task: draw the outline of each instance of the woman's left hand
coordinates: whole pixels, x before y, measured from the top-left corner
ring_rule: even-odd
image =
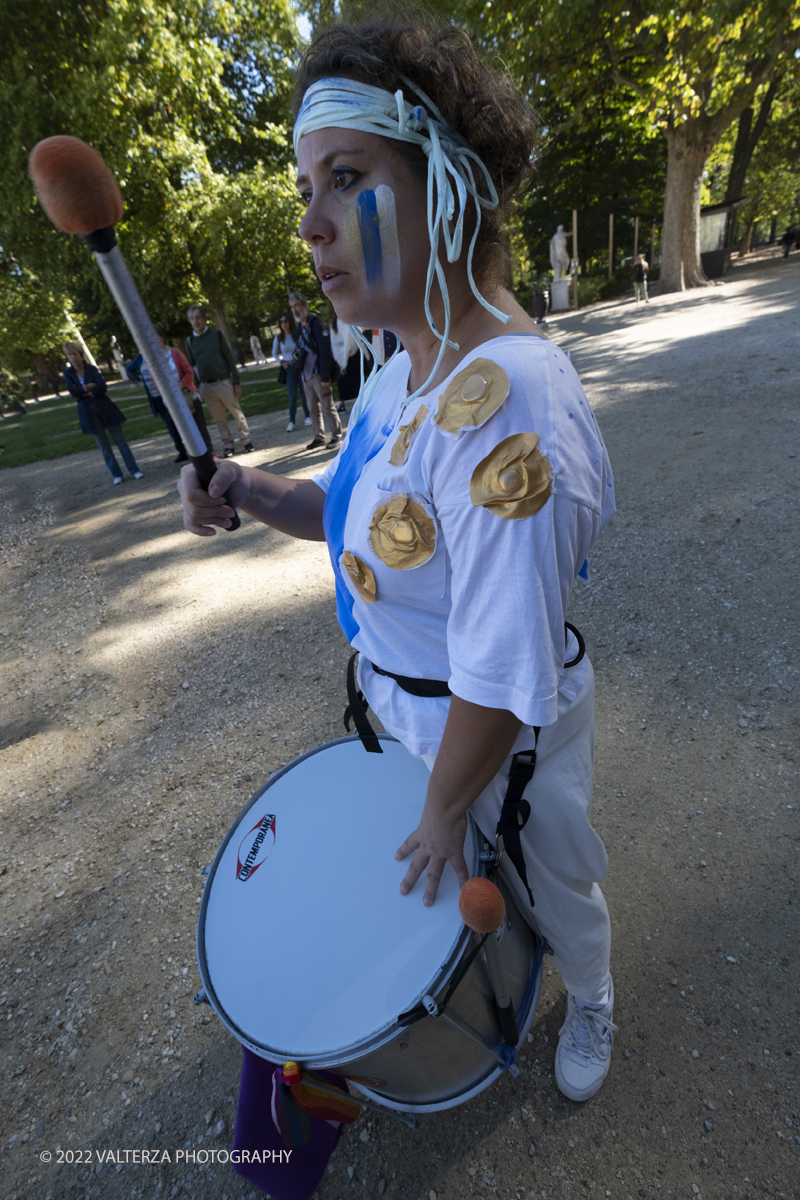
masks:
[[[450,862],[455,870],[460,887],[469,879],[469,873],[463,851],[467,830],[467,818],[465,812],[459,815],[446,813],[434,802],[426,800],[419,826],[403,843],[395,854],[395,859],[401,861],[413,853],[407,872],[400,886],[401,895],[408,895],[423,872],[427,869],[423,904],[429,906],[433,904],[446,863]]]

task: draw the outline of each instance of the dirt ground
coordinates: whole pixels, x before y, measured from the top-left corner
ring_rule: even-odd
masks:
[[[597,673],[598,750],[594,821],[608,848],[618,1032],[610,1077],[595,1100],[576,1106],[558,1094],[551,1067],[566,996],[548,966],[531,1042],[523,1047],[521,1070],[459,1109],[421,1119],[413,1133],[388,1117],[365,1117],[345,1132],[317,1195],[324,1200],[366,1193],[420,1200],[700,1197],[722,1199],[800,1196],[798,869],[796,594],[800,261],[775,258],[736,271],[717,287],[635,306],[621,302],[551,320],[550,333],[573,357],[598,415],[615,470],[619,511],[592,560],[592,582],[577,589],[570,618],[583,630]],[[336,624],[326,551],[245,522],[238,533],[196,540],[180,528],[167,435],[136,445],[145,478],[114,488],[97,452],[2,472],[2,822],[0,826],[2,1087],[2,1194],[8,1198],[249,1197],[257,1194],[226,1166],[175,1163],[178,1149],[231,1148],[241,1053],[209,1008],[191,1004],[199,983],[193,943],[202,875],[242,804],[275,768],[340,733],[347,645]],[[306,431],[285,435],[285,413],[254,420],[255,463],[310,476],[322,460],[302,453]],[[171,1164],[56,1165],[57,1151],[143,1149],[169,1150]]]

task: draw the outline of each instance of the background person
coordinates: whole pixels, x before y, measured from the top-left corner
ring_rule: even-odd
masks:
[[[251,351],[253,355],[255,365],[267,365],[267,359],[260,342],[260,340],[257,334],[252,334],[250,338]]]
[[[632,275],[636,304],[638,305],[643,298],[645,302],[649,302],[647,286],[647,281],[649,266],[643,255],[639,254],[636,258],[633,268]]]
[[[292,313],[282,313],[279,318],[279,333],[274,337],[272,349],[273,358],[278,362],[284,373],[284,380],[288,395],[289,407],[289,421],[286,432],[293,432],[295,427],[298,391],[301,398],[304,414],[304,422],[307,427],[311,424],[302,377],[302,368],[292,360],[296,346],[296,327]]]
[[[107,395],[107,385],[98,368],[84,361],[82,353],[77,343],[69,342],[64,347],[70,365],[65,368],[64,376],[67,389],[77,402],[80,427],[82,431],[94,437],[110,472],[114,485],[122,483],[122,475],[109,441],[109,433],[113,439],[131,476],[137,480],[143,477],[122,429],[122,424],[127,418],[118,407]]]
[[[292,292],[289,297],[291,310],[298,326],[295,352],[292,360],[300,366],[306,397],[310,407],[314,439],[305,448],[309,450],[325,447],[324,420],[328,421],[331,431],[330,447],[338,446],[342,437],[342,425],[333,402],[331,377],[334,360],[331,351],[330,336],[318,314],[310,313],[306,298],[301,292]]]
[[[187,317],[194,331],[185,341],[186,356],[193,367],[199,383],[200,394],[216,424],[223,442],[223,458],[234,455],[234,441],[229,428],[226,409],[233,415],[242,444],[242,452],[249,453],[254,449],[248,423],[239,402],[242,393],[238,370],[230,344],[221,332],[207,325],[205,309],[200,305],[193,305],[187,311]]]
[[[213,447],[205,419],[201,399],[196,389],[193,370],[183,353],[170,345],[165,332],[160,325],[154,325],[155,330],[169,369],[177,377],[182,393],[207,448],[213,452]],[[129,375],[142,380],[153,414],[161,418],[171,436],[178,454],[174,461],[179,464],[188,460],[189,456],[179,432],[162,397],[158,392],[158,385],[151,375],[140,353],[127,369]],[[132,375],[131,367],[136,374]]]
[[[399,891],[407,895],[425,874],[424,905],[432,904],[448,862],[462,885],[469,874],[463,852],[468,810],[491,842],[512,776],[536,748],[536,764],[522,795],[531,806],[518,857],[508,838],[499,869],[522,911],[548,942],[569,994],[555,1060],[557,1086],[572,1100],[586,1100],[602,1085],[609,1068],[614,1033],[609,916],[599,885],[608,870],[605,850],[589,819],[594,748],[593,670],[564,624],[572,588],[592,546],[614,512],[613,481],[600,431],[569,359],[539,332],[502,283],[508,276],[503,230],[511,203],[530,181],[535,118],[506,75],[490,73],[460,29],[382,19],[318,32],[301,63],[295,103],[298,188],[307,207],[298,231],[312,248],[315,266],[341,322],[394,330],[406,349],[373,378],[353,409],[344,448],[312,482],[222,463],[206,494],[190,467],[180,477],[186,528],[206,536],[228,525],[231,512],[219,498],[227,487],[232,504],[281,531],[329,544],[341,628],[360,656],[358,684],[386,729],[431,767],[422,818],[394,855],[409,865]],[[450,262],[442,251],[447,204],[429,211],[428,164],[441,181],[457,174],[465,187],[447,231],[463,234]],[[360,214],[380,210],[380,243],[372,221],[358,242]],[[479,203],[482,215],[474,256],[469,248]]]
[[[336,408],[339,413],[347,412],[346,403],[357,398],[360,387],[361,369],[359,348],[349,326],[344,323],[340,324],[334,312],[330,326],[330,338],[332,354],[340,369],[340,374],[336,382],[339,400]]]

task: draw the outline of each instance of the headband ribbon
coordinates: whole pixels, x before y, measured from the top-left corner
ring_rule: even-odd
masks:
[[[495,317],[506,325],[511,318],[491,305],[480,293],[473,276],[472,262],[483,210],[491,211],[498,207],[498,196],[488,170],[478,155],[445,123],[436,105],[405,76],[400,79],[420,97],[424,104],[413,106],[406,101],[400,88],[394,93],[346,78],[321,78],[306,90],[294,127],[295,154],[303,134],[329,127],[351,128],[420,146],[427,158],[427,217],[431,249],[425,290],[425,312],[430,328],[441,343],[437,359],[426,382],[404,401],[404,406],[422,394],[437,373],[447,346],[457,350],[459,345],[449,339],[451,320],[449,295],[438,253],[440,238],[444,243],[448,262],[456,262],[461,257],[465,214],[470,196],[475,204],[476,220],[467,255],[467,274],[474,297]],[[364,353],[371,350],[358,328],[351,327],[362,354],[361,390],[351,415],[351,424],[359,421],[372,395],[377,377],[377,364],[366,381],[364,377]],[[439,284],[444,306],[444,332],[437,331],[431,312],[430,298],[434,277]],[[483,196],[476,181],[476,172],[486,191]]]

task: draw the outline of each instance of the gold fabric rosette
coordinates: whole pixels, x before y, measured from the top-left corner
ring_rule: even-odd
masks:
[[[400,425],[398,434],[391,451],[389,461],[392,465],[399,466],[404,464],[409,450],[411,441],[414,435],[424,422],[430,410],[422,404],[413,418],[407,425]]]
[[[424,564],[434,554],[436,538],[435,524],[422,505],[407,495],[401,494],[376,508],[371,521],[369,537],[371,548],[384,564],[394,570],[407,570]]]
[[[473,506],[482,506],[503,519],[522,519],[537,513],[550,498],[552,486],[552,468],[548,458],[537,449],[541,437],[535,433],[519,433],[504,439],[478,464],[473,473],[470,485],[470,496]]]
[[[488,359],[477,358],[455,376],[439,399],[439,405],[434,420],[443,431],[454,433],[465,427],[478,427],[499,409],[510,391],[510,381],[502,367]]]
[[[376,599],[376,583],[374,574],[369,566],[357,556],[345,550],[342,556],[343,564],[361,599],[368,603],[374,603]]]

